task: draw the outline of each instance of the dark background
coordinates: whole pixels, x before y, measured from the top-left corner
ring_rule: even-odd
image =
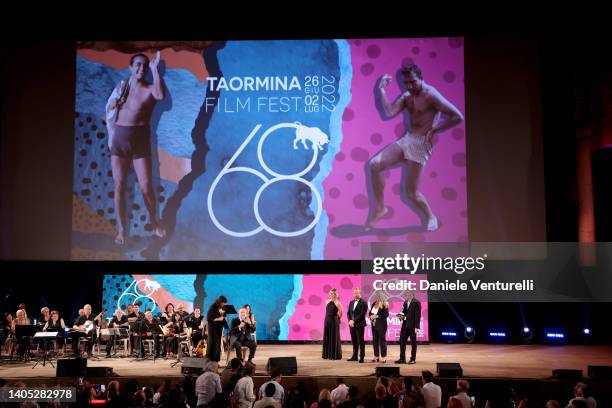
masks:
[[[1,184],[0,217],[0,253],[3,283],[0,287],[0,309],[14,312],[19,302],[27,302],[29,314],[36,316],[41,305],[47,304],[70,316],[84,303],[101,304],[101,274],[142,272],[155,273],[283,272],[302,273],[332,272],[357,273],[360,261],[215,263],[151,263],[67,262],[70,252],[75,72],[75,41],[93,39],[243,39],[465,36],[465,67],[468,170],[468,206],[469,236],[471,241],[577,241],[575,115],[577,85],[586,80],[597,89],[610,74],[608,37],[603,26],[593,19],[582,25],[560,23],[550,29],[540,18],[502,21],[492,17],[475,24],[465,20],[415,22],[411,17],[385,15],[378,23],[358,24],[350,22],[329,24],[291,23],[245,24],[240,21],[216,27],[191,24],[187,15],[163,28],[150,23],[143,26],[96,24],[95,20],[64,24],[37,20],[37,29],[30,36],[3,32],[0,167]],[[598,341],[612,342],[606,331],[610,304],[482,304],[464,303],[452,305],[458,314],[481,333],[487,329],[506,329],[516,332],[522,328],[521,310],[528,324],[538,332],[556,328],[574,333],[576,342],[587,323]],[[464,330],[448,304],[430,304],[430,329],[433,341],[442,329]],[[605,200],[605,190],[595,201]],[[608,231],[600,226],[599,236]]]

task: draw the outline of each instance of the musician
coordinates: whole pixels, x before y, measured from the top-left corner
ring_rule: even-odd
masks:
[[[0,344],[4,345],[7,339],[13,335],[13,315],[9,312],[4,313],[4,318],[0,330]]]
[[[255,317],[249,304],[246,304],[242,307],[245,308],[247,317],[249,318],[254,326],[256,326],[256,322]]]
[[[256,344],[253,337],[253,333],[255,332],[255,327],[251,319],[247,316],[247,312],[245,308],[241,308],[239,311],[239,317],[232,319],[230,333],[230,348],[235,348],[236,350],[237,357],[244,361],[244,356],[242,356],[242,347],[249,347],[249,354],[248,361],[251,362],[254,357],[256,349]]]
[[[154,352],[158,358],[161,357],[161,351],[160,336],[156,334],[161,323],[159,319],[153,317],[151,310],[147,310],[144,315],[144,319],[142,321],[141,333],[137,333],[137,335],[141,335],[143,339],[154,339]],[[138,358],[142,358],[145,354],[144,347],[144,342],[140,341],[138,352]]]
[[[41,316],[38,322],[39,325],[44,326],[50,319],[50,311],[48,307],[44,307],[42,308],[41,309]]]
[[[184,310],[184,306],[182,303],[178,303],[176,309],[176,313],[179,315],[182,320],[190,314]]]
[[[132,318],[135,319],[137,318],[137,316],[133,314],[134,305],[132,304],[128,304],[126,310],[125,314],[128,319],[128,323]]]
[[[120,308],[117,308],[112,319],[111,320],[108,325],[109,328],[129,327],[128,318],[125,316]],[[106,350],[106,358],[111,358],[111,351],[112,347],[116,344],[117,336],[112,334],[107,343]]]
[[[201,307],[196,307],[192,316],[186,321],[186,325],[192,329],[192,341],[193,347],[197,347],[198,343],[203,339],[207,338],[205,321],[204,316],[201,315]]]
[[[219,362],[221,353],[221,344],[223,329],[227,327],[227,322],[224,308],[227,303],[227,298],[224,296],[219,296],[210,307],[207,314],[208,334],[207,352],[206,357],[213,362]]]
[[[41,310],[41,315],[38,321],[34,320],[34,323],[38,325],[42,328],[44,328],[45,324],[49,321],[50,317],[50,312],[48,307],[42,307]],[[38,339],[34,339],[34,344],[38,344]],[[50,343],[46,341],[47,345]]]
[[[24,303],[20,303],[18,307],[19,310],[23,310],[25,314],[25,318],[29,320],[27,313],[26,306],[26,304]]]
[[[140,311],[140,303],[131,305],[131,304],[128,305],[126,314],[129,323],[132,323],[144,319],[144,315]],[[137,351],[137,344],[138,337],[133,332],[131,335],[131,348],[133,351]]]
[[[176,353],[178,350],[178,339],[177,334],[180,333],[179,326],[180,315],[174,310],[174,306],[172,303],[168,303],[165,308],[165,310],[160,319],[160,321],[163,327],[164,335],[163,343],[164,347],[161,356],[166,357],[168,353]]]
[[[32,340],[30,336],[24,336],[17,339],[18,343],[18,354],[19,358],[23,358],[30,348],[32,344],[31,341]],[[15,327],[19,325],[30,325],[30,321],[27,316],[25,309],[20,309],[16,313],[16,317],[13,322],[12,332],[15,333]]]
[[[133,305],[133,308],[132,317],[136,317],[137,320],[141,320],[145,318],[145,314],[143,314],[140,310],[141,303],[137,303]]]
[[[92,351],[93,345],[97,338],[96,329],[102,318],[102,313],[96,316],[93,315],[91,305],[87,304],[83,308],[84,314],[76,320],[73,326],[73,331],[71,337],[72,338],[73,352],[75,356],[79,356],[79,338],[84,337],[88,338],[86,349],[88,357],[93,356]],[[91,324],[91,328],[86,327],[86,323]]]
[[[58,347],[62,347],[65,342],[64,335],[66,327],[64,320],[60,316],[58,310],[54,310],[50,312],[49,319],[43,327],[43,331],[48,332],[58,332],[59,336],[54,340]],[[48,342],[45,348],[48,351],[50,342]],[[45,340],[49,339],[42,339]]]

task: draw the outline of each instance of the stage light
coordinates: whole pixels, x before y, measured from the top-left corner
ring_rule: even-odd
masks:
[[[532,330],[528,327],[524,327],[521,333],[521,338],[524,344],[528,344],[532,342],[534,334],[533,334]]]
[[[441,337],[445,343],[452,343],[456,342],[457,338],[457,332],[452,330],[445,330],[441,332]]]
[[[474,328],[470,326],[466,326],[464,331],[464,335],[466,342],[471,343],[475,342],[476,332]]]
[[[506,337],[506,333],[504,332],[489,332],[489,336],[491,337],[498,338],[504,338]]]
[[[545,341],[550,343],[552,344],[557,343],[561,343],[565,341],[565,334],[560,332],[545,332]]]
[[[584,345],[590,345],[591,343],[591,331],[589,328],[585,328],[583,329],[583,333],[582,340]]]

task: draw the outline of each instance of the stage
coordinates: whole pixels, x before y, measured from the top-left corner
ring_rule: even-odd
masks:
[[[580,369],[586,377],[588,365],[603,365],[612,366],[612,346],[574,346],[463,344],[429,344],[419,346],[416,365],[399,364],[401,376],[420,376],[421,370],[429,370],[436,374],[436,362],[458,362],[462,365],[464,377],[479,378],[529,379],[543,379],[550,378],[553,369]],[[377,366],[399,366],[393,363],[399,356],[399,345],[390,345],[386,364],[369,362],[373,356],[371,345],[366,346],[366,363],[346,362],[352,352],[352,347],[348,344],[343,344],[343,360],[339,361],[322,360],[321,355],[321,346],[316,344],[297,345],[263,344],[258,347],[255,359],[257,376],[266,376],[266,364],[269,357],[296,356],[298,364],[298,377],[365,377],[373,375]],[[89,359],[88,367],[112,367],[118,377],[181,377],[180,366],[170,367],[176,359],[165,359],[137,361],[129,357],[107,359],[102,357],[97,361]],[[34,360],[26,363],[3,361],[0,365],[0,378],[9,379],[55,378],[56,369],[47,364],[45,367],[38,365],[33,370]],[[224,366],[225,354],[220,365]]]

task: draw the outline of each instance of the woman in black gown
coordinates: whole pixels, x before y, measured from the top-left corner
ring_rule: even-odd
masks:
[[[339,301],[336,288],[330,291],[330,297],[327,301],[326,306],[326,312],[324,324],[323,339],[323,348],[322,359],[338,360],[342,358],[340,331],[340,323],[342,315],[342,306]]]
[[[227,304],[227,299],[223,296],[219,296],[216,300],[210,307],[207,314],[208,330],[207,352],[206,357],[212,361],[219,362],[221,357],[221,341],[223,332],[223,328],[227,326],[226,317],[223,308]]]

